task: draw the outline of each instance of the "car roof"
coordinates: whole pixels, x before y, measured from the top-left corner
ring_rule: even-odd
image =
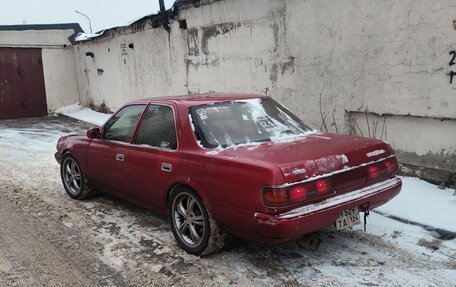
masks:
[[[187,106],[198,105],[217,102],[223,102],[243,99],[264,98],[269,98],[269,96],[255,94],[239,93],[206,93],[208,94],[187,95],[177,96],[161,97],[157,97],[142,99],[135,100],[130,103],[138,103],[169,102],[185,104]]]

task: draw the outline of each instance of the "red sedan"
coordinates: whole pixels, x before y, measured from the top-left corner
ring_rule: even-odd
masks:
[[[87,136],[73,135],[60,138],[57,144],[56,160],[61,164],[61,175],[64,187],[69,196],[75,199],[87,197],[95,190],[101,190],[169,217],[172,231],[179,245],[187,252],[198,255],[206,255],[217,251],[222,247],[227,233],[260,243],[271,244],[295,240],[307,233],[333,225],[340,230],[359,223],[359,212],[367,211],[386,203],[400,192],[401,180],[395,177],[399,165],[391,147],[383,141],[351,136],[323,133],[310,128],[283,106],[270,97],[253,95],[203,95],[139,100],[126,104],[100,128],[88,129]]]

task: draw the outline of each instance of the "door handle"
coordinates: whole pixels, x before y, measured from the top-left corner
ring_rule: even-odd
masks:
[[[118,153],[120,154],[116,154],[116,160],[119,161],[125,161],[125,156],[126,155],[122,154]]]
[[[172,170],[172,165],[168,163],[162,163],[161,165],[161,169],[162,171],[171,172]]]

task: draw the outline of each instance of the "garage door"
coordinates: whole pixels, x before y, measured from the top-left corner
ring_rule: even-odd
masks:
[[[41,53],[41,49],[0,48],[0,119],[6,119],[26,117],[36,117],[48,115],[47,108],[43,71]]]

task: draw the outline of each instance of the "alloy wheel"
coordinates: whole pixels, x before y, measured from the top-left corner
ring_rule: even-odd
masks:
[[[206,232],[204,218],[200,204],[194,196],[188,193],[181,193],[174,198],[172,209],[172,219],[178,235],[182,242],[187,246],[191,248],[197,247],[203,240],[205,232]]]
[[[66,158],[63,164],[63,171],[62,173],[64,182],[67,189],[70,193],[76,195],[80,193],[81,192],[82,184],[82,175],[79,167],[77,163],[73,158],[69,157],[67,158]]]

